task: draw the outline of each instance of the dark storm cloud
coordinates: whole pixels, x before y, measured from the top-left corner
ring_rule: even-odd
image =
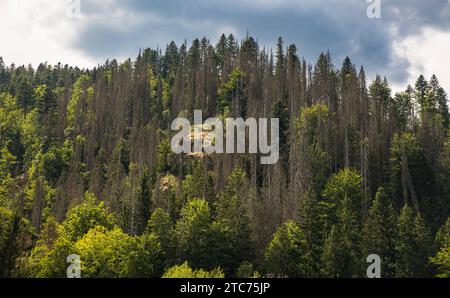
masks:
[[[382,0],[382,19],[368,19],[366,12],[369,4],[364,0],[282,0],[274,1],[224,0],[220,1],[206,0],[141,0],[111,0],[107,1],[83,0],[82,12],[85,16],[83,24],[78,28],[78,33],[73,45],[95,59],[135,56],[139,47],[163,47],[173,39],[178,43],[198,37],[207,36],[213,42],[217,41],[220,33],[234,33],[241,38],[249,31],[262,45],[273,46],[278,36],[282,36],[287,43],[295,43],[300,50],[300,54],[306,57],[309,61],[314,62],[320,52],[330,50],[338,67],[345,56],[350,56],[354,63],[365,66],[370,73],[386,74],[391,81],[400,83],[406,80],[409,61],[393,57],[393,42],[407,36],[420,34],[421,30],[426,26],[448,31],[450,27],[450,6],[447,0]]]

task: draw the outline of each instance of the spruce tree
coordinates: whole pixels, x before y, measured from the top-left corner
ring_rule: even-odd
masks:
[[[399,217],[397,226],[398,232],[398,239],[396,245],[396,252],[398,256],[396,263],[396,277],[403,278],[414,277],[414,263],[415,261],[412,252],[415,247],[414,217],[414,213],[412,209],[406,204],[401,211]]]
[[[436,253],[431,259],[431,263],[437,267],[438,272],[437,277],[446,278],[450,278],[450,217],[446,223],[437,233],[435,241]]]
[[[266,269],[270,275],[277,277],[283,277],[296,278],[309,277],[308,270],[309,264],[311,264],[311,257],[308,252],[305,237],[300,227],[294,221],[287,221],[278,229],[266,250],[265,255]]]
[[[382,277],[395,277],[395,246],[397,235],[396,224],[397,226],[397,220],[394,208],[392,203],[382,187],[377,192],[375,200],[369,210],[368,218],[364,225],[364,239],[363,244],[364,256],[375,254],[379,255],[382,261]]]
[[[215,222],[222,230],[226,231],[226,237],[224,240],[228,242],[231,248],[229,251],[223,251],[222,256],[229,256],[231,263],[228,267],[223,269],[227,272],[238,268],[239,264],[245,261],[251,261],[255,254],[255,247],[252,236],[252,231],[250,227],[250,221],[247,213],[247,209],[245,193],[246,192],[247,182],[245,174],[241,168],[237,167],[228,178],[224,191],[219,195],[215,206],[217,215]]]
[[[147,234],[153,234],[156,238],[160,245],[166,259],[164,265],[172,265],[173,261],[175,258],[175,252],[176,246],[175,239],[176,241],[174,227],[171,221],[169,213],[162,209],[158,208],[152,214],[147,226]]]
[[[209,238],[210,234],[211,216],[209,205],[204,199],[195,199],[188,202],[181,211],[181,217],[177,222],[175,226],[175,236],[177,240],[177,253],[178,261],[188,261],[195,268],[202,268],[209,267],[213,262],[209,259],[210,255],[208,253],[210,246]]]
[[[324,276],[335,277],[354,277],[360,275],[360,268],[359,264],[361,257],[361,249],[360,245],[361,235],[362,189],[362,177],[354,170],[344,169],[330,179],[327,184],[323,193],[324,200],[321,203],[321,216],[325,217],[325,228],[332,227],[324,246],[323,259]],[[332,264],[333,264],[339,267],[331,268]]]
[[[26,78],[22,77],[18,86],[16,94],[16,104],[22,109],[24,117],[32,110],[33,106],[33,90],[31,84]]]
[[[323,247],[323,253],[321,259],[321,267],[320,276],[327,278],[342,278],[346,277],[343,273],[344,269],[346,266],[346,260],[345,249],[343,244],[341,238],[340,232],[336,226],[332,226],[332,227]]]
[[[422,110],[423,109],[427,107],[426,101],[426,97],[428,90],[429,86],[428,83],[423,75],[420,75],[416,82],[415,86],[416,92],[416,99],[421,106]]]
[[[311,257],[311,263],[307,267],[307,271],[308,277],[317,277],[320,273],[320,262],[323,252],[323,245],[327,235],[323,223],[323,219],[320,214],[319,203],[315,194],[310,190],[301,201],[299,211],[299,225],[304,234],[308,253]]]
[[[432,240],[431,233],[425,223],[421,215],[418,213],[414,221],[415,246],[412,252],[415,256],[414,271],[414,277],[423,278],[430,277],[431,272],[429,264],[429,258],[431,254],[432,250],[433,241]]]
[[[437,105],[438,111],[442,117],[445,128],[448,128],[450,120],[450,115],[449,111],[447,94],[444,89],[440,86],[439,80],[437,79],[436,75],[433,75],[430,81],[430,86],[432,94],[434,101]]]
[[[404,278],[419,277],[429,277],[430,271],[428,259],[432,250],[432,242],[430,233],[423,220],[422,216],[418,213],[415,217],[413,210],[407,205],[405,205],[400,214],[397,227],[398,229],[398,238],[396,248],[397,257],[396,270],[396,276]]]

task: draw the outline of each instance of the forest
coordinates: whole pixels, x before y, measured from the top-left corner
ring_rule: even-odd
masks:
[[[274,50],[262,46],[250,35],[239,41],[232,35],[222,35],[214,45],[206,37],[179,45],[172,41],[165,49],[142,49],[135,60],[110,60],[90,70],[67,65],[7,66],[0,57],[0,277],[67,278],[68,255],[80,256],[82,278],[171,278],[175,277],[252,278],[351,278],[366,277],[367,255],[380,255],[382,278],[432,277],[450,277],[450,117],[447,95],[435,75],[428,79],[418,73],[415,83],[394,95],[387,80],[380,75],[368,82],[363,67],[356,67],[348,57],[336,66],[329,52],[321,53],[314,64],[307,62],[294,44],[286,46],[280,36]],[[280,160],[274,165],[260,164],[261,154],[174,154],[169,143],[175,133],[170,125],[177,116],[192,119],[194,110],[202,110],[204,117],[280,118]]]

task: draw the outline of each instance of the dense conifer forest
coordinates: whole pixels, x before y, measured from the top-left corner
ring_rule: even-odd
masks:
[[[80,255],[82,277],[366,277],[367,255],[376,254],[382,258],[382,277],[450,277],[450,118],[447,95],[435,75],[429,79],[417,73],[417,82],[394,95],[388,81],[381,76],[367,80],[364,68],[354,65],[348,56],[343,62],[333,61],[329,53],[322,53],[314,64],[307,62],[295,45],[285,45],[281,37],[274,50],[261,47],[253,36],[238,40],[232,35],[222,35],[216,45],[205,38],[178,45],[172,42],[163,50],[144,49],[134,60],[110,61],[91,70],[65,65],[7,66],[0,57],[0,277],[67,277],[68,255]],[[204,117],[280,118],[280,159],[276,165],[261,165],[260,154],[174,154],[171,148],[171,122],[179,116],[192,118],[195,109],[203,111]]]

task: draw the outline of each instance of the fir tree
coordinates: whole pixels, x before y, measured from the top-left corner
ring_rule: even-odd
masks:
[[[364,256],[375,254],[380,255],[382,262],[382,276],[387,278],[395,276],[395,262],[396,258],[395,251],[395,245],[397,237],[397,232],[396,228],[397,224],[397,219],[392,202],[388,197],[383,188],[380,188],[377,193],[371,208],[370,207],[368,218],[364,225],[364,239],[363,243],[364,251]]]

